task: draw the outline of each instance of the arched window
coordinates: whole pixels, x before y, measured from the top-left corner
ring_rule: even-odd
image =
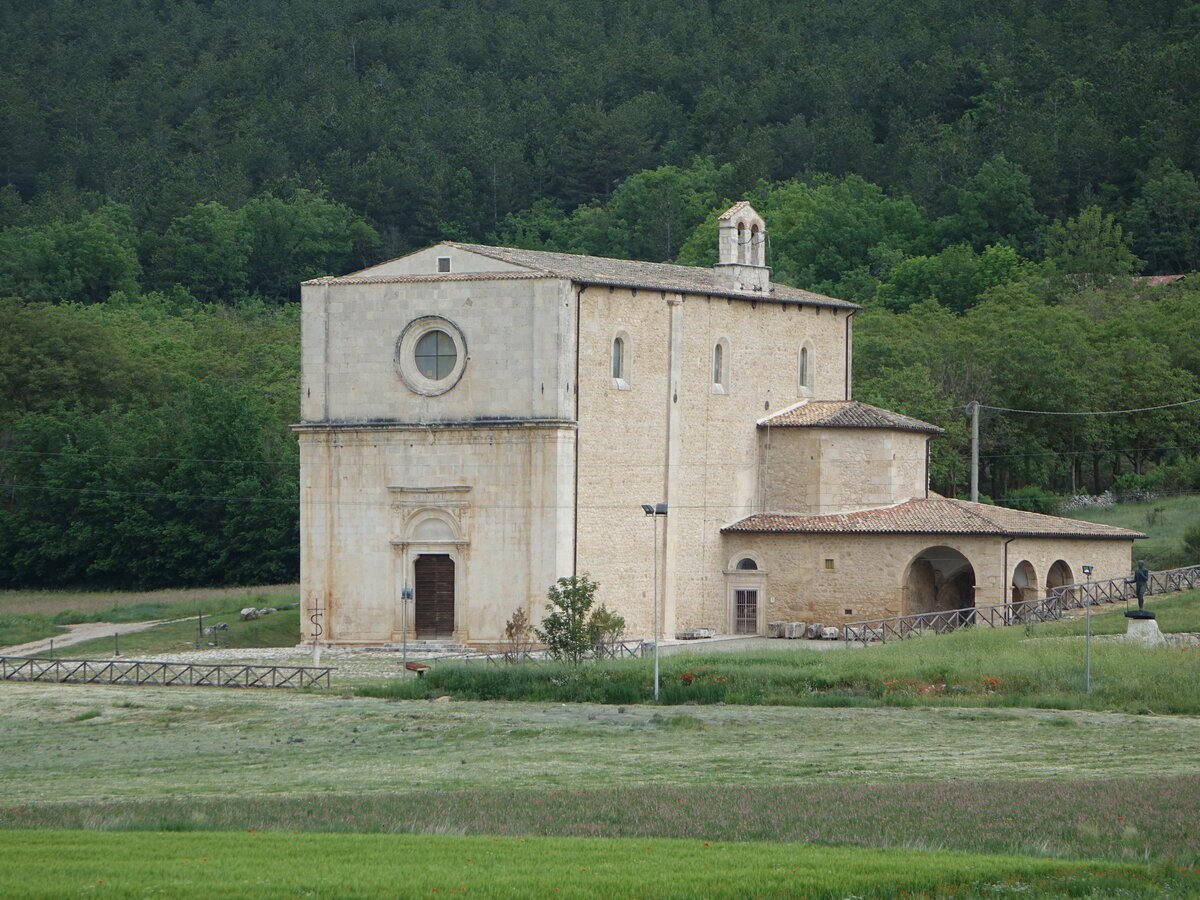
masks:
[[[744,222],[739,222],[737,226],[737,263],[745,263],[747,259],[746,254],[746,232]]]
[[[728,338],[722,337],[716,341],[713,348],[712,363],[711,387],[714,394],[727,394],[731,361]]]
[[[757,563],[752,558],[746,557],[739,560],[736,567],[739,570],[757,570],[758,568]]]
[[[623,379],[625,374],[624,345],[624,340],[620,337],[616,337],[613,342],[612,349],[612,377],[615,379]]]
[[[758,225],[756,223],[751,227],[750,240],[750,247],[749,260],[751,265],[763,265],[762,248],[762,241]]]
[[[812,387],[813,365],[812,354],[809,346],[802,346],[799,352],[798,375],[798,382],[801,392],[810,392]]]

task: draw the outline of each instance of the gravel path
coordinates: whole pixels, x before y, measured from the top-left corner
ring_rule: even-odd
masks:
[[[66,626],[69,630],[66,634],[10,647],[0,648],[0,656],[31,656],[48,652],[53,647],[60,648],[111,635],[117,632],[124,634],[142,631],[171,620],[152,620],[143,622],[127,623],[86,623]]]

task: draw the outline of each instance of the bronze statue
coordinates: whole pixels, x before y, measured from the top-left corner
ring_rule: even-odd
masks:
[[[1135,587],[1139,610],[1144,609],[1144,599],[1146,590],[1150,577],[1151,572],[1147,569],[1143,560],[1139,560],[1132,581]]]

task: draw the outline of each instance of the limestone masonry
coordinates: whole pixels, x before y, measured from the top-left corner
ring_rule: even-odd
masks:
[[[1049,587],[1080,581],[1080,565],[1092,564],[1094,579],[1126,575],[1136,532],[937,497],[928,490],[927,443],[940,428],[851,400],[853,304],[770,282],[765,257],[766,224],[747,203],[738,203],[719,220],[719,263],[707,269],[447,242],[343,277],[318,279],[303,284],[301,467],[302,600],[305,635],[334,645],[381,645],[416,639],[494,645],[516,608],[540,621],[547,589],[558,577],[585,573],[600,583],[599,599],[627,620],[627,634],[650,637],[656,592],[661,637],[692,628],[763,635],[768,621],[803,621],[835,626],[867,618],[1031,599]],[[668,514],[651,519],[642,509],[662,502]]]

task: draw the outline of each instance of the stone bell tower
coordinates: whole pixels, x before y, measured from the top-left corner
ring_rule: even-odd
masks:
[[[718,218],[718,240],[719,260],[715,267],[717,284],[737,290],[756,291],[769,291],[770,271],[765,262],[766,236],[765,221],[745,200],[736,204]]]

